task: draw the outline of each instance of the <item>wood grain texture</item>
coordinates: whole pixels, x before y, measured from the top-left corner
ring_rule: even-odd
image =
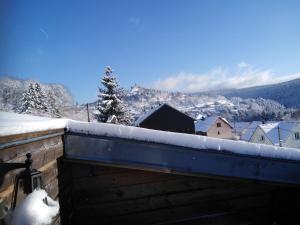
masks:
[[[282,190],[281,186],[257,183],[252,181],[237,181],[212,178],[196,177],[145,171],[125,168],[115,168],[107,166],[101,166],[78,164],[69,162],[64,165],[72,169],[69,172],[69,176],[72,176],[72,180],[67,182],[71,188],[63,198],[72,201],[72,208],[64,209],[68,216],[65,225],[71,224],[74,225],[84,224],[89,225],[100,224],[129,224],[133,225],[166,224],[269,224],[274,220],[274,193]]]
[[[17,141],[22,140],[39,137],[45,135],[57,133],[62,132],[64,132],[64,129],[51,129],[53,130],[48,130],[36,132],[25,133],[21,134],[5,136],[0,136],[0,144],[5,143]]]
[[[41,140],[6,148],[0,150],[0,162],[10,163],[11,162],[24,162],[26,158],[26,153],[31,153],[33,161],[33,168],[37,169],[42,172],[44,187],[50,197],[54,199],[58,199],[59,193],[57,159],[63,156],[63,136],[56,136],[55,137],[51,137]],[[6,174],[3,184],[0,188],[0,198],[4,198],[6,206],[10,206],[12,197],[13,187],[15,176],[21,169],[13,170]],[[40,135],[53,134],[64,130],[55,130],[39,132],[5,137],[1,137],[3,141],[9,141],[22,140],[28,138],[32,138],[42,136]],[[61,224],[60,218],[59,214],[54,220],[51,225],[57,225]]]

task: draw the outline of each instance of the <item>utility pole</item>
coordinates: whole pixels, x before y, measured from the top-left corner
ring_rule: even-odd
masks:
[[[279,142],[279,146],[282,147],[282,144],[280,131],[279,124],[277,128],[278,130],[278,134]]]
[[[88,119],[88,122],[90,122],[89,109],[88,102],[86,105]]]

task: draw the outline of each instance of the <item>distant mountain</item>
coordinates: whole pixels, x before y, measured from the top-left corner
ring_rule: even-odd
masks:
[[[0,78],[0,110],[9,111],[13,110],[21,104],[20,100],[23,93],[27,90],[30,83],[36,81],[30,80],[23,80],[11,77],[6,76]],[[52,92],[54,96],[57,103],[60,107],[71,106],[75,103],[72,95],[64,85],[60,84],[46,84],[40,83],[42,88],[46,95],[50,92]]]
[[[273,100],[255,97],[256,98],[226,97],[215,92],[205,93],[196,93],[190,94],[179,92],[169,92],[146,88],[135,85],[129,90],[125,91],[125,95],[124,100],[136,119],[142,114],[162,103],[167,103],[186,113],[196,119],[205,116],[218,115],[223,116],[230,121],[274,120],[278,120],[284,117],[289,117],[295,111]],[[54,93],[56,101],[58,102],[63,117],[87,121],[87,112],[86,105],[81,105],[74,106],[73,102],[73,98],[69,91],[62,84],[40,84],[46,93],[50,91]],[[0,79],[0,110],[7,111],[14,111],[15,107],[20,105],[20,100],[23,93],[27,90],[29,83],[35,81],[21,80],[9,77],[4,77]],[[95,111],[96,101],[89,105],[91,114]],[[227,90],[228,97],[231,93]],[[90,115],[92,121],[94,116]]]
[[[128,91],[124,100],[125,100],[136,117],[156,106],[162,103],[167,103],[179,109],[196,119],[202,116],[220,115],[225,117],[231,121],[237,121],[268,120],[273,120],[280,119],[284,116],[289,114],[293,111],[274,101],[261,98],[248,98],[244,99],[237,97],[228,98],[214,93],[189,94],[178,92],[169,92],[145,88],[135,85]]]
[[[278,102],[283,105],[290,108],[300,108],[300,78],[293,80],[277,84],[261,86],[239,89],[233,89],[227,90],[215,91],[214,94],[218,94],[226,97],[230,97],[253,98],[258,98],[271,99]]]

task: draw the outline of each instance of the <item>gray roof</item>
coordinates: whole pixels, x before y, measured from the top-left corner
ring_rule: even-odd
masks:
[[[297,127],[297,122],[294,122],[282,121],[280,122],[273,122],[265,124],[260,124],[259,126],[263,131],[266,135],[269,140],[275,145],[279,145],[279,134],[280,131],[280,138],[283,144],[284,143],[288,140],[287,139],[296,125]],[[278,133],[278,126],[279,127],[279,131]]]
[[[260,121],[252,121],[249,126],[245,129],[241,136],[241,140],[248,141],[250,141],[251,137],[252,137],[254,132],[261,123],[262,125],[262,122]]]
[[[243,132],[251,123],[252,122],[235,122],[234,129],[237,134],[239,134]]]

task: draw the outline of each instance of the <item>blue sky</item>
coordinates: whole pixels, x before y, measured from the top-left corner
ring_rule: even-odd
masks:
[[[0,29],[1,33],[0,48],[0,76],[9,75],[24,79],[34,79],[41,82],[62,83],[66,85],[80,103],[96,100],[97,90],[105,66],[110,65],[114,70],[122,86],[128,88],[136,83],[146,87],[153,87],[168,90],[179,90],[189,92],[225,87],[246,87],[284,81],[300,77],[300,1],[224,1],[177,0],[101,1],[81,1],[1,0],[0,5]]]

